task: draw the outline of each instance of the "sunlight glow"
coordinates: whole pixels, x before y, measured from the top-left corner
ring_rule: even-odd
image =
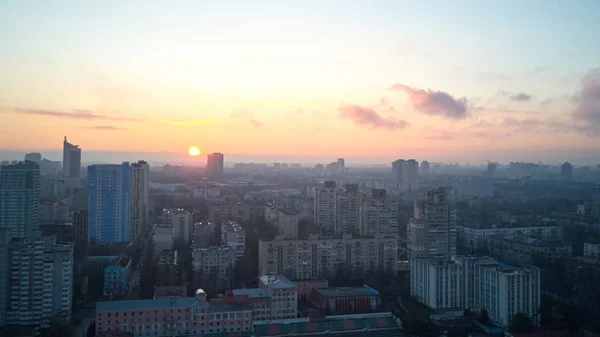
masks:
[[[189,155],[192,156],[198,156],[202,153],[201,152],[199,148],[195,146],[191,146],[188,151]]]

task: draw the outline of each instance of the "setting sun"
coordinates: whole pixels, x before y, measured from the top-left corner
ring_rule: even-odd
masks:
[[[199,156],[201,153],[200,149],[198,147],[194,146],[193,146],[191,147],[190,147],[188,152],[190,156]]]

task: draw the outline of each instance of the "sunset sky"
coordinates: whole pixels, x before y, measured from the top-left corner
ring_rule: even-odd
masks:
[[[175,153],[185,155],[193,144],[205,151],[260,158],[306,158],[314,155],[322,157],[371,158],[385,162],[391,158],[415,157],[419,160],[447,160],[451,157],[461,161],[510,160],[509,152],[519,150],[514,159],[537,161],[600,155],[600,19],[600,0],[561,1],[537,0],[341,1],[150,1],[56,1],[6,0],[0,2],[0,150],[20,152],[60,150],[64,135],[86,151]]]

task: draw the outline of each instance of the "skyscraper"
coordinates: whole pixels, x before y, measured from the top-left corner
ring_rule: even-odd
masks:
[[[443,187],[429,191],[426,199],[415,205],[415,213],[413,218],[409,219],[407,239],[408,237],[408,242],[409,258],[425,257],[449,259],[456,255],[456,211],[451,199],[451,191]]]
[[[392,162],[392,170],[394,178],[398,184],[401,192],[412,192],[418,190],[419,186],[419,164],[416,160],[412,159],[406,160],[400,159]]]
[[[4,166],[0,173],[0,228],[5,228],[9,230],[12,238],[24,238],[28,237],[39,228],[40,177],[39,166],[30,160],[12,165]]]
[[[337,161],[338,167],[341,173],[344,173],[345,171],[345,162],[344,158],[338,158]]]
[[[224,155],[221,153],[212,153],[207,156],[207,162],[206,169],[207,175],[213,178],[219,178],[223,176],[224,166]]]
[[[78,145],[74,145],[68,142],[65,135],[63,145],[63,160],[62,164],[63,168],[63,176],[66,178],[80,178],[81,162],[81,150]]]
[[[39,153],[26,153],[24,159],[26,161],[32,161],[39,165],[41,164],[42,159],[42,155]]]
[[[88,166],[88,242],[130,242],[132,237],[131,218],[131,201],[132,169],[129,163],[125,162],[120,165],[96,165]]]
[[[132,201],[132,217],[131,221],[132,227],[131,234],[134,239],[139,237],[143,232],[148,220],[149,208],[149,164],[145,161],[139,161],[131,165],[132,169],[132,189],[131,193]]]

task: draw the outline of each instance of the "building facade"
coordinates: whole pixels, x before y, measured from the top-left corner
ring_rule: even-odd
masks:
[[[224,155],[221,153],[212,153],[207,156],[207,160],[206,171],[208,176],[212,178],[222,178],[224,171]]]
[[[88,166],[88,242],[103,242],[107,243],[116,242],[128,242],[132,240],[131,211],[131,200],[132,170],[130,164],[125,162],[120,165],[96,165]]]
[[[139,161],[131,165],[132,172],[131,195],[131,227],[132,225],[131,233],[133,239],[139,238],[144,232],[148,220],[150,203],[149,205],[149,164],[145,161]]]
[[[39,229],[40,191],[40,172],[37,164],[31,161],[4,166],[0,172],[0,228],[5,228],[9,230],[11,238],[26,238]]]
[[[397,182],[400,192],[404,193],[417,191],[419,188],[419,164],[416,160],[412,159],[406,160],[402,159],[398,159],[392,163],[392,171],[394,179]]]
[[[314,207],[314,219],[313,223],[319,228],[320,228],[322,233],[333,233],[336,219],[336,201],[335,197],[336,191],[336,183],[333,181],[325,181],[323,185],[319,187],[315,190]]]
[[[572,244],[559,240],[548,240],[522,236],[523,235],[510,235],[493,237],[489,240],[489,249],[490,255],[507,262],[521,266],[551,263],[562,260],[567,259],[572,257]]]
[[[235,250],[236,258],[241,260],[244,256],[245,250],[246,233],[243,227],[236,222],[230,221],[222,223],[221,230],[221,245],[226,247],[230,247]]]
[[[540,239],[555,240],[563,240],[563,230],[562,226],[550,225],[546,226],[497,226],[486,228],[478,228],[467,226],[457,226],[457,244],[461,247],[471,250],[478,250],[487,247],[491,238],[495,236],[520,235],[527,237],[531,237]]]
[[[206,248],[194,249],[192,255],[192,260],[194,276],[194,284],[202,287],[210,292],[218,292],[230,287],[233,275],[233,270],[236,259],[236,250],[232,247],[210,247]]]
[[[259,275],[282,275],[295,280],[302,280],[333,277],[333,276],[342,277],[357,274],[369,273],[382,275],[396,271],[398,241],[394,238],[377,237],[373,238],[353,238],[351,234],[336,238],[326,238],[313,235],[307,239],[289,240],[278,236],[273,240],[259,240]]]
[[[124,257],[119,257],[114,259],[112,264],[108,265],[104,270],[104,285],[103,292],[104,296],[112,297],[115,296],[124,296],[128,290],[130,281],[131,281],[132,269],[131,259]]]
[[[183,209],[164,209],[164,217],[167,223],[171,224],[173,237],[174,240],[182,240],[187,243],[190,242],[193,231],[193,223],[192,214],[188,212]]]
[[[395,236],[398,234],[398,202],[390,200],[385,189],[373,189],[370,194],[366,195],[361,202],[360,211],[359,235],[364,236],[386,235]]]
[[[74,145],[68,142],[65,135],[63,143],[63,159],[62,163],[63,173],[63,177],[68,178],[80,178],[81,162],[81,150],[78,145]]]

